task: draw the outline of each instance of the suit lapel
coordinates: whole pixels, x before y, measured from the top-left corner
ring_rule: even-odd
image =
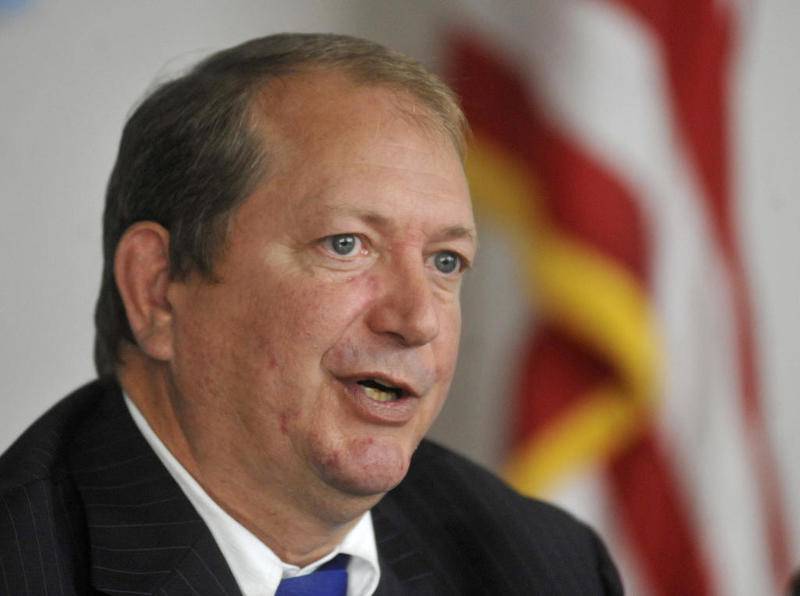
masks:
[[[132,422],[117,384],[108,383],[102,390],[95,413],[82,428],[70,457],[72,473],[83,502],[89,534],[92,585],[101,592],[120,593],[199,594],[241,596],[235,581],[207,527]]]
[[[428,559],[419,547],[419,541],[408,520],[396,504],[390,492],[372,511],[373,523],[375,531],[382,576],[375,596],[395,596],[411,594],[442,594],[437,588],[436,579]]]

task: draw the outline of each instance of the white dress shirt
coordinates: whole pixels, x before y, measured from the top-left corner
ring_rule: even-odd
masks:
[[[135,423],[146,440],[190,501],[213,535],[241,591],[244,596],[268,596],[274,594],[281,579],[310,573],[320,566],[340,553],[349,554],[347,596],[367,596],[373,594],[381,578],[374,532],[370,512],[365,513],[334,551],[317,561],[303,568],[285,563],[251,532],[228,514],[211,498],[163,444],[133,402],[125,394],[125,402]]]

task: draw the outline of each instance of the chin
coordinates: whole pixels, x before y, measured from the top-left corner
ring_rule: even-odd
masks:
[[[320,474],[327,484],[344,493],[360,497],[381,496],[399,484],[407,473],[413,450],[393,439],[368,437],[357,439],[350,439],[344,447],[331,450],[317,459]]]

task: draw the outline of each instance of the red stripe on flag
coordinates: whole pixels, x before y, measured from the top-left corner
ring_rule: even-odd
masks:
[[[692,526],[686,516],[683,495],[679,495],[676,489],[679,484],[666,454],[657,440],[655,431],[651,430],[609,463],[610,483],[618,516],[625,526],[625,533],[636,546],[634,551],[644,568],[652,590],[656,596],[673,596],[679,594],[703,596],[715,593],[708,573],[709,565],[702,554]]]
[[[538,196],[550,221],[562,232],[578,239],[583,245],[593,247],[628,269],[645,286],[649,257],[646,227],[634,196],[621,182],[603,167],[555,132],[535,107],[521,79],[501,58],[489,55],[476,43],[462,36],[452,47],[454,59],[465,66],[452,77],[474,130],[492,139],[527,164],[543,189]]]
[[[615,177],[600,164],[582,153],[579,148],[545,127],[542,120],[539,125],[542,132],[541,137],[535,147],[534,160],[542,187],[542,193],[547,199],[548,212],[559,229],[566,231],[610,257],[627,270],[644,286],[648,285],[648,274],[650,257],[645,225],[639,208],[631,192]]]
[[[730,89],[728,77],[731,54],[731,28],[726,7],[714,0],[694,0],[690,2],[675,2],[671,0],[614,0],[619,4],[626,6],[642,19],[655,34],[662,46],[667,76],[678,128],[688,144],[690,155],[698,170],[719,239],[727,250],[735,244],[733,231],[730,226],[729,183],[728,97]]]
[[[557,328],[545,321],[535,327],[529,346],[525,348],[521,366],[521,377],[518,390],[516,411],[513,422],[513,445],[521,445],[525,439],[535,435],[538,429],[546,426],[568,410],[570,405],[596,387],[607,385],[614,375],[609,366],[580,343],[567,337]]]
[[[618,0],[641,18],[656,34],[662,45],[677,125],[697,170],[704,191],[703,196],[717,242],[727,264],[732,291],[738,338],[738,366],[742,390],[741,398],[748,425],[748,437],[757,462],[755,471],[766,515],[773,572],[778,586],[782,588],[791,571],[788,538],[776,466],[767,435],[760,399],[760,388],[753,310],[743,261],[737,238],[730,181],[729,97],[731,90],[730,80],[734,29],[733,7],[709,0],[681,3],[664,0]]]
[[[532,178],[543,181],[542,201],[555,225],[622,264],[645,286],[648,267],[648,254],[644,225],[634,198],[612,174],[552,130],[534,107],[523,82],[514,70],[475,39],[461,36],[454,38],[450,47],[454,75],[451,80],[462,97],[465,109],[477,136],[485,136],[531,165]],[[609,477],[620,503],[619,514],[653,587],[669,576],[668,586],[695,586],[700,596],[711,593],[699,541],[676,477],[655,438],[650,435],[611,464]],[[522,392],[523,409],[534,417],[520,428],[532,433],[553,414],[581,396],[580,389],[603,369],[580,355],[567,349],[572,340],[567,339],[562,328],[552,327],[547,331],[553,352],[546,351],[539,342],[549,341],[547,336],[540,337],[525,361],[528,367]],[[577,206],[581,202],[603,206],[608,200],[610,212],[624,220],[611,225],[590,226],[595,209]],[[560,390],[551,387],[548,393],[532,389],[540,382],[555,385],[571,368],[577,376]],[[664,504],[659,517],[653,517],[654,502]],[[553,405],[526,403],[530,398],[541,402],[554,397]],[[656,521],[652,532],[643,533],[641,525]],[[541,357],[550,358],[553,369],[548,373]],[[577,355],[577,359],[569,364],[565,361]],[[652,491],[659,498],[649,501]],[[638,481],[646,482],[640,492]]]

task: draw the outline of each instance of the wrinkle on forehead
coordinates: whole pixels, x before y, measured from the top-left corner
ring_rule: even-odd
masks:
[[[390,126],[396,119],[400,119],[427,136],[435,143],[444,143],[452,147],[462,164],[463,159],[454,141],[439,118],[410,92],[390,84],[359,82],[344,70],[327,71],[314,67],[308,67],[290,74],[275,78],[266,83],[254,99],[252,113],[270,146],[265,148],[269,154],[271,149],[285,150],[291,144],[305,145],[311,136],[334,139],[340,131],[356,120],[363,120],[365,114],[362,106],[386,104],[388,109],[381,111],[383,118],[374,118],[372,125],[372,137],[383,137]],[[308,124],[313,121],[320,122],[321,118],[330,114],[332,108],[340,113],[335,125],[323,130]],[[349,96],[347,104],[340,101],[343,95]]]

